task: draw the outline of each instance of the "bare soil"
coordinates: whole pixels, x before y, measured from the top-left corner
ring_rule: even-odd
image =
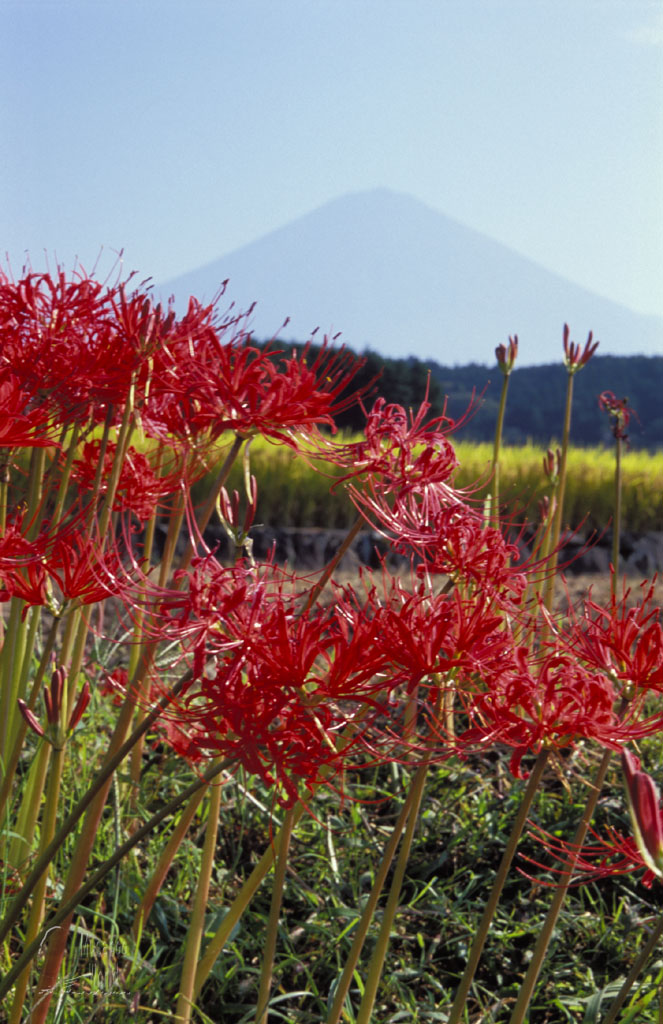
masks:
[[[596,573],[570,575],[566,576],[566,589],[571,600],[574,605],[583,600],[591,590],[592,599],[598,604],[605,605],[610,601],[610,579],[608,575]],[[627,602],[629,606],[635,604],[643,598],[642,585],[643,581],[641,577],[635,576],[618,581],[618,598],[622,596],[625,586],[628,593]],[[654,602],[659,608],[663,606],[663,577],[653,580],[654,592]],[[564,584],[560,578],[556,587],[556,607],[563,609],[567,604]]]

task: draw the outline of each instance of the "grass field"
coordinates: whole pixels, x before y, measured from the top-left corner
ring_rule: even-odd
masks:
[[[285,446],[278,446],[258,438],[251,446],[251,468],[260,481],[259,502],[256,522],[283,526],[349,527],[354,520],[355,512],[342,488],[329,492],[334,479],[341,475],[337,467],[317,461],[313,464],[318,471],[314,473]],[[614,506],[614,453],[608,449],[571,449],[568,460],[569,472],[566,488],[565,520],[573,529],[583,523],[592,528],[603,528],[610,522]],[[627,452],[623,457],[623,520],[625,528],[635,532],[663,529],[663,453]],[[501,499],[509,513],[521,521],[536,519],[537,500],[547,492],[542,467],[544,449],[533,446],[502,449],[500,483]],[[481,500],[490,490],[492,445],[460,443],[456,448],[460,466],[454,478],[458,486],[474,490],[476,500]],[[236,466],[231,476],[229,488],[242,488],[242,466]],[[206,484],[200,482],[196,493],[201,494]]]

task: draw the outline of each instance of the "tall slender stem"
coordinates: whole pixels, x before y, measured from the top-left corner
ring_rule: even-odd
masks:
[[[154,903],[175,856],[205,794],[205,790],[201,788],[193,794],[187,806],[183,811],[160,858],[144,892],[140,903],[136,911],[132,928],[132,935],[137,939],[150,915]]]
[[[354,939],[335,992],[333,1001],[327,1017],[327,1024],[338,1024],[349,988],[372,920],[394,856],[403,831],[410,814],[415,796],[415,789],[411,785],[408,794],[395,824],[373,884],[372,889],[354,933]]]
[[[209,805],[200,871],[188,929],[176,1013],[177,1020],[188,1023],[191,1019],[193,1008],[193,996],[195,975],[204,929],[204,924],[215,855],[221,803],[222,785],[218,783],[211,787]]]
[[[26,947],[10,970],[0,980],[0,998],[7,994],[25,967],[41,949],[46,938],[52,930],[57,928],[72,915],[79,904],[138,843],[155,829],[169,814],[173,813],[200,788],[211,782],[214,777],[232,765],[231,759],[220,763],[215,763],[192,784],[166,804],[138,829],[105,861],[96,870],[88,879],[45,923],[36,939]]]
[[[536,944],[529,967],[519,993],[518,999],[510,1020],[510,1024],[522,1024],[544,961],[553,931],[570,885],[576,860],[579,855],[606,776],[612,752],[606,749],[603,756],[581,819],[577,827],[572,846],[576,853],[571,859],[563,881],[556,888],[554,897]]]
[[[426,760],[416,771],[413,783],[413,798],[412,807],[401,845],[387,904],[385,908],[377,941],[370,963],[365,985],[364,993],[357,1018],[357,1024],[370,1024],[378,988],[384,965],[393,923],[398,907],[404,875],[407,865],[428,771],[429,764]]]
[[[456,1024],[460,1019],[485,943],[521,835],[527,819],[532,802],[538,788],[548,757],[548,750],[544,748],[539,754],[529,778],[516,820],[513,826],[486,906],[472,945],[467,963],[446,1024]]]
[[[614,496],[614,511],[612,556],[613,572],[611,576],[611,591],[614,598],[616,592],[617,579],[619,572],[620,548],[622,497],[622,468],[621,464],[622,444],[622,437],[616,434]]]
[[[276,844],[280,844],[280,831],[269,845],[234,899],[215,934],[209,943],[199,963],[195,978],[194,997],[196,997],[236,924],[274,863]],[[293,828],[297,823],[306,809],[302,803],[297,803],[293,813]]]
[[[663,913],[651,933],[647,942],[633,965],[608,1013],[604,1019],[603,1024],[615,1024],[617,1015],[624,1004],[629,992],[639,977],[649,959],[658,946],[663,934]]]
[[[268,1024],[269,1000],[272,985],[273,969],[280,916],[290,844],[294,825],[294,808],[290,807],[286,812],[283,825],[280,832],[279,843],[265,940],[256,1015],[256,1024]]]

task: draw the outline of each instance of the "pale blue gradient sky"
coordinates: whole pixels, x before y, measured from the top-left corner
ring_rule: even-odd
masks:
[[[552,270],[638,311],[663,313],[663,6],[656,0],[207,0],[0,0],[0,253],[8,252],[15,273],[29,250],[34,266],[42,266],[44,249],[70,266],[75,256],[90,268],[100,248],[125,251],[125,268],[162,281],[211,261],[341,194],[379,185],[409,193],[450,216],[491,236]]]

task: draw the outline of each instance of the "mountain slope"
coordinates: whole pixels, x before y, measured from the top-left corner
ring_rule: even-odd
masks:
[[[241,309],[258,300],[251,323],[257,338],[271,337],[289,315],[291,323],[279,334],[282,339],[305,340],[316,326],[324,333],[342,332],[342,340],[358,351],[368,346],[387,356],[413,355],[451,366],[474,362],[491,364],[495,345],[517,332],[521,341],[520,366],[559,360],[563,322],[569,322],[573,338],[583,344],[590,328],[601,341],[602,354],[663,354],[663,318],[642,316],[553,274],[491,239],[456,222],[407,195],[378,189],[341,197],[214,262],[162,285],[162,295],[174,294],[181,309],[190,294],[210,300],[223,280],[230,277],[227,295]]]

